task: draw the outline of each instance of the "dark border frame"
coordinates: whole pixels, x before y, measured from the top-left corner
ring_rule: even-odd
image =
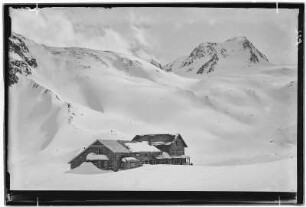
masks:
[[[62,3],[16,4],[3,4],[3,23],[4,27],[3,40],[4,52],[3,50],[4,66],[3,72],[4,78],[4,170],[4,200],[6,205],[151,205],[202,204],[304,204],[304,106],[304,10],[304,3],[220,3],[144,3]],[[297,193],[287,192],[246,192],[204,191],[105,191],[19,191],[10,189],[10,177],[7,160],[8,156],[8,121],[9,117],[8,110],[9,103],[8,94],[8,63],[8,40],[11,30],[11,24],[9,14],[9,8],[24,8],[26,7],[30,8],[63,7],[102,7],[106,8],[121,7],[187,7],[210,8],[257,8],[274,9],[278,8],[295,9],[299,9],[298,20],[298,38],[300,43],[298,45],[298,93],[297,100],[298,105],[297,154]]]

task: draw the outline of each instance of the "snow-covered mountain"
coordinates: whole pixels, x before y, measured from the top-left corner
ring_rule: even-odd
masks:
[[[147,61],[157,67],[161,69],[163,68],[162,64],[160,62],[155,56],[151,54],[146,50],[140,47],[135,47],[137,48],[133,48],[132,51],[133,55],[135,55],[135,56],[143,59]]]
[[[166,73],[145,60],[131,55],[114,53],[109,51],[99,51],[81,48],[56,48],[38,44],[14,32],[10,39],[9,62],[9,79],[11,106],[11,120],[19,120],[17,125],[12,121],[12,126],[17,128],[11,134],[22,145],[14,148],[25,156],[46,149],[61,128],[74,126],[76,119],[80,119],[83,126],[76,126],[77,129],[82,131],[93,126],[89,124],[97,117],[105,118],[104,113],[111,113],[110,117],[129,117],[125,120],[147,118],[144,111],[148,105],[138,103],[146,95],[151,97],[146,99],[152,102],[169,93],[173,92],[178,85],[183,85],[193,82],[172,74]],[[88,134],[83,136],[88,138],[92,134],[113,130],[113,128],[104,129],[100,126],[95,129],[88,129]],[[174,105],[174,100],[168,99],[165,106]],[[84,111],[88,111],[91,122],[84,117]],[[75,149],[87,143],[75,142]],[[31,117],[31,125],[27,120]],[[156,96],[158,90],[161,95]],[[96,126],[101,125],[97,121]],[[81,111],[78,115],[76,111]],[[32,147],[23,147],[28,145]],[[136,132],[131,134],[133,136]]]
[[[245,37],[237,37],[226,40],[224,43],[218,43],[206,42],[199,45],[191,52],[189,56],[181,58],[176,60],[172,63],[166,65],[163,69],[166,71],[189,76],[196,75],[200,75],[213,72],[221,68],[246,67],[256,66],[261,65],[268,65],[269,62],[266,56],[262,53]]]
[[[207,172],[207,165],[220,165],[224,166],[259,163],[263,164],[274,160],[289,159],[289,162],[295,164],[290,158],[295,156],[296,149],[297,83],[297,66],[262,65],[254,71],[236,67],[215,71],[213,76],[204,76],[200,78],[188,78],[161,70],[147,61],[134,55],[80,48],[51,47],[39,44],[14,32],[10,38],[9,63],[9,124],[9,168],[12,189],[48,189],[81,188],[91,189],[93,185],[98,190],[114,188],[91,183],[116,183],[115,179],[123,178],[133,186],[139,182],[137,189],[147,190],[146,179],[151,177],[136,176],[123,172],[113,175],[94,177],[99,180],[87,178],[85,183],[80,175],[73,175],[66,173],[69,161],[82,147],[87,145],[97,138],[118,139],[130,139],[137,134],[160,133],[181,133],[188,146],[186,153],[190,156],[198,175]],[[183,186],[197,186],[197,190],[212,190],[220,182],[205,184],[208,180],[203,180],[200,186],[193,180],[187,179]],[[192,170],[181,170],[169,167],[180,177],[193,177]],[[255,190],[259,187],[253,185],[252,179],[247,178],[244,182],[251,182],[238,189]],[[163,190],[176,190],[177,176],[169,176],[173,185]],[[163,170],[158,168],[147,168],[156,179]],[[286,187],[289,182],[275,182],[283,184],[274,188],[258,188],[277,191]],[[233,174],[238,178],[239,168],[231,174],[223,173],[230,179]],[[158,182],[167,183],[162,180],[154,179],[157,187]],[[270,181],[271,167],[267,167],[270,176],[266,179]],[[248,172],[246,167],[241,172]],[[278,167],[274,172],[280,172]],[[278,178],[282,180],[283,173]],[[183,174],[187,172],[191,175]]]

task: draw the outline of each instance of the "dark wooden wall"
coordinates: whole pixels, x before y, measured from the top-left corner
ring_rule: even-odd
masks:
[[[181,139],[177,139],[170,145],[168,154],[172,156],[177,156],[184,155],[185,153],[184,145],[182,140]]]
[[[132,156],[141,161],[141,163],[150,163],[150,160],[154,160],[156,158],[154,157],[162,154],[162,152],[141,152],[137,153],[134,153],[134,156]]]

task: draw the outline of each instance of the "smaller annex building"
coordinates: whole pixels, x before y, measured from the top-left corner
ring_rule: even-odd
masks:
[[[127,169],[139,167],[145,164],[165,164],[190,165],[190,158],[185,155],[185,148],[187,145],[180,134],[173,135],[169,134],[152,134],[150,135],[138,135],[133,138],[132,141],[126,140],[118,140],[98,139],[88,146],[82,149],[74,158],[69,161],[70,167],[72,170],[85,162],[90,162],[101,169],[117,171],[120,169]]]

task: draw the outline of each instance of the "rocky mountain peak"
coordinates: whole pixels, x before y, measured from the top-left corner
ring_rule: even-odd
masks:
[[[179,64],[179,60],[178,62],[169,64],[164,67],[164,70],[182,73],[182,72],[198,74],[209,73],[213,72],[216,68],[237,67],[249,67],[255,64],[265,64],[269,62],[265,55],[258,50],[245,36],[240,36],[231,38],[221,43],[209,42],[205,42],[200,44],[192,50],[192,52],[183,60]]]
[[[203,43],[201,44],[193,50],[189,56],[189,58],[194,58],[198,59],[203,57],[207,55],[213,55],[216,51],[215,46],[216,44],[207,43]]]
[[[37,64],[36,59],[32,57],[28,48],[25,42],[25,38],[21,35],[14,33],[13,32],[9,40],[9,86],[18,82],[19,79],[17,73],[28,75],[32,73],[32,68],[36,68]]]

